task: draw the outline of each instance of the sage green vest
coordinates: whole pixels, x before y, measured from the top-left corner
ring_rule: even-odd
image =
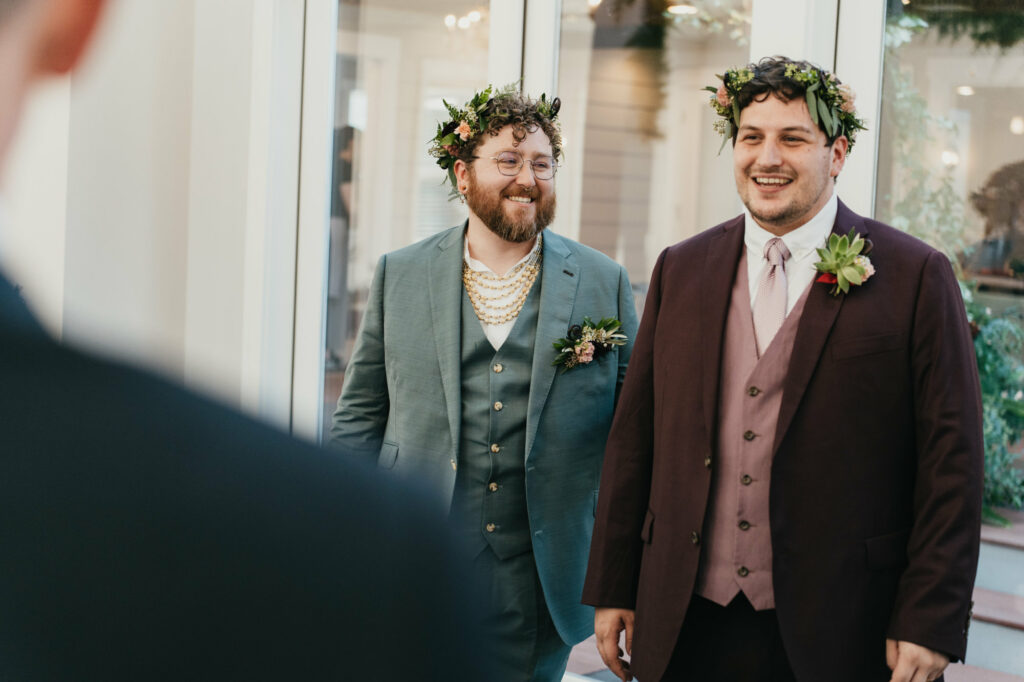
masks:
[[[528,551],[532,548],[525,492],[525,440],[527,409],[538,315],[540,280],[531,291],[507,339],[497,352],[489,342],[464,290],[462,295],[461,332],[461,438],[451,515],[454,523],[474,556],[489,545],[500,560]]]

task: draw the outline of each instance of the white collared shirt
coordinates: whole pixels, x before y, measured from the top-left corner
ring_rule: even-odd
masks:
[[[834,190],[831,197],[814,218],[780,238],[792,254],[785,264],[787,283],[787,294],[786,315],[790,312],[806,288],[819,275],[814,264],[820,261],[816,249],[824,247],[835,222],[838,209],[838,199]],[[745,207],[744,241],[746,249],[751,305],[754,305],[763,268],[768,265],[764,255],[764,249],[767,242],[776,236],[759,226]]]
[[[507,322],[496,325],[487,324],[482,321],[480,323],[487,338],[495,350],[499,349],[508,337],[515,323],[517,317]],[[486,265],[470,256],[468,245],[468,241],[464,236],[464,260],[470,269],[475,271],[496,274]],[[533,247],[528,254],[510,268],[510,270],[531,258],[538,250],[541,240],[536,238]],[[511,296],[495,300],[494,305],[505,305],[512,302],[518,292],[514,292]]]

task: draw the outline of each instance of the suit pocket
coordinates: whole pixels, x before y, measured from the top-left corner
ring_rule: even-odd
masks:
[[[882,353],[897,350],[903,346],[900,333],[889,334],[859,337],[836,341],[832,346],[832,356],[834,360],[846,360],[858,357]]]
[[[393,468],[397,459],[399,448],[397,444],[389,443],[384,442],[382,446],[378,459],[378,467],[389,469]]]
[[[654,513],[648,508],[642,527],[640,536],[644,543],[650,544],[652,540],[654,517]]]
[[[899,568],[907,563],[907,543],[909,539],[909,530],[905,530],[865,539],[866,560],[868,569],[875,570]]]

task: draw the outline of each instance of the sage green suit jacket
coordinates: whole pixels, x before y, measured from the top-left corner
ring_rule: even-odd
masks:
[[[598,251],[545,231],[538,320],[526,425],[526,496],[536,565],[551,616],[563,640],[572,645],[593,632],[593,609],[580,603],[604,448],[638,324],[627,270]],[[348,452],[376,459],[380,467],[429,487],[442,505],[450,506],[455,482],[461,422],[460,339],[464,226],[459,226],[382,257],[375,272],[362,324],[333,422],[330,442]],[[585,318],[615,317],[621,320],[629,342],[595,361],[562,374],[552,363],[556,356],[552,343]]]

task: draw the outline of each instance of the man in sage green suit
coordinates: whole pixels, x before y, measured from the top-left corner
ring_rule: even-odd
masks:
[[[626,270],[597,251],[543,230],[554,216],[554,171],[562,147],[556,121],[560,100],[532,100],[508,89],[493,94],[488,88],[462,108],[448,107],[452,119],[439,128],[431,151],[470,210],[468,222],[379,259],[360,332],[333,421],[331,441],[349,453],[360,453],[395,475],[425,484],[447,512],[490,598],[478,611],[493,645],[494,679],[554,681],[562,679],[571,646],[592,634],[593,612],[580,602],[604,447],[638,322]]]

